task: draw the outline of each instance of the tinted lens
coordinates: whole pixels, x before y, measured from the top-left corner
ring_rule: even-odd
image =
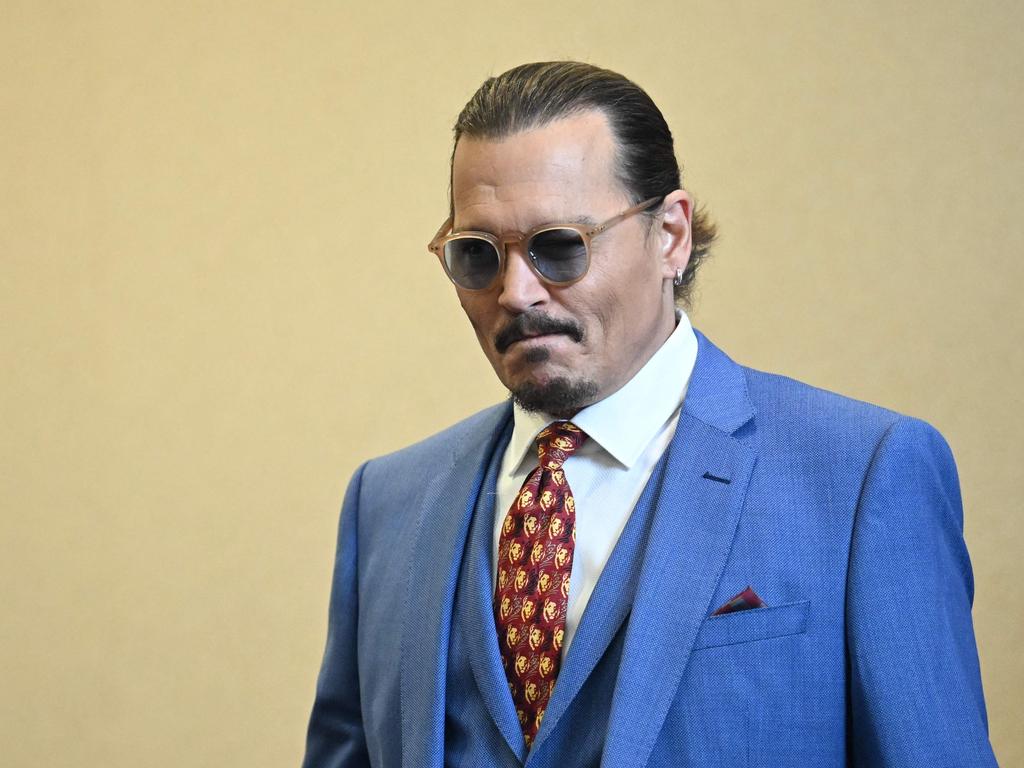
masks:
[[[444,247],[444,258],[450,277],[458,286],[470,289],[483,289],[490,285],[499,270],[499,255],[493,244],[481,238],[471,236],[458,238],[447,242]]]
[[[538,233],[531,238],[528,248],[530,256],[537,269],[545,278],[554,282],[567,282],[577,279],[585,273],[588,265],[587,249],[582,236],[576,230],[565,228],[556,228]]]

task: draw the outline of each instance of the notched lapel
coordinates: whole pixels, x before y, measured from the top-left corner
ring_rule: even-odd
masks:
[[[754,453],[740,443],[683,413],[678,428],[685,431],[686,439],[670,448],[664,481],[643,560],[614,694],[603,764],[619,766],[645,765],[686,668],[697,633],[706,616],[730,553],[754,462]],[[731,480],[728,484],[703,478],[705,472]]]
[[[756,457],[752,449],[731,435],[755,416],[742,369],[698,332],[698,356],[674,438],[670,445],[631,612],[611,710],[602,764],[610,766],[645,766],[687,666],[695,638],[707,614],[731,550]]]
[[[497,409],[472,433],[454,447],[423,495],[418,514],[415,546],[408,572],[400,658],[402,758],[403,765],[418,768],[441,766],[443,761],[445,684],[453,599],[470,520],[494,446],[507,426],[510,408]]]
[[[468,651],[472,671],[482,698],[499,731],[520,762],[525,760],[527,752],[523,735],[511,697],[505,672],[501,662],[501,654],[493,610],[492,558],[494,491],[496,487],[497,474],[501,461],[497,444],[476,505],[465,557],[465,571],[459,578],[460,590],[458,594],[460,605],[457,610],[465,610],[467,629],[471,633]]]

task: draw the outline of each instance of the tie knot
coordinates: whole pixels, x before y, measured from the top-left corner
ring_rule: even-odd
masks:
[[[588,436],[574,424],[566,421],[552,423],[537,435],[537,446],[538,456],[541,468],[548,470],[556,470],[560,468],[566,459],[574,453],[583,443]]]

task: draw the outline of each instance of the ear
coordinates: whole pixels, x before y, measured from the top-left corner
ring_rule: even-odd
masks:
[[[692,250],[691,229],[693,206],[692,198],[685,190],[677,189],[665,197],[658,219],[659,225],[659,242],[660,248],[659,257],[662,263],[664,277],[670,280],[674,278],[678,270],[685,270]]]

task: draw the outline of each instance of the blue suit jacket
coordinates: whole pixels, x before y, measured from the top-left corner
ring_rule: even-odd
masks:
[[[602,574],[569,652],[532,753],[517,747],[512,703],[500,678],[493,619],[485,607],[467,608],[473,674],[466,685],[452,684],[453,605],[473,515],[507,435],[511,408],[498,405],[414,446],[362,465],[351,482],[342,511],[326,647],[308,734],[306,767],[477,765],[444,747],[452,703],[472,695],[483,701],[476,727],[497,733],[484,765],[574,765],[597,763],[614,768],[666,766],[995,766],[990,746],[971,616],[974,583],[962,535],[962,508],[954,459],[940,434],[922,421],[738,365],[698,332],[699,351],[675,436],[641,502],[651,507],[642,547],[626,526],[619,555]],[[749,583],[769,606],[713,618],[711,612]],[[545,740],[575,747],[557,756],[542,748]],[[587,682],[604,674],[606,688],[593,687]],[[597,710],[603,727],[587,727]],[[481,560],[479,580],[490,577]],[[613,647],[616,666],[606,667]]]

